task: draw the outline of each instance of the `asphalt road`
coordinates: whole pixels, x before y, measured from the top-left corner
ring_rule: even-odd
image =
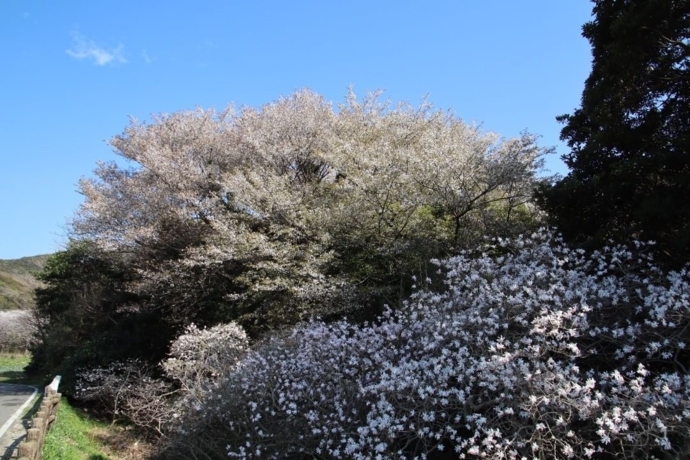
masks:
[[[0,438],[9,427],[8,423],[22,406],[33,396],[35,390],[31,387],[19,385],[14,385],[0,384]]]

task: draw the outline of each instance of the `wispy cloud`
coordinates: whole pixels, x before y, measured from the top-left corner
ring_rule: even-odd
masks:
[[[122,64],[127,63],[123,53],[124,46],[121,44],[114,48],[104,48],[99,46],[92,40],[77,32],[72,32],[73,46],[65,51],[68,55],[76,59],[92,59],[96,65],[101,66],[112,64]]]
[[[149,55],[146,49],[142,49],[142,51],[141,55],[144,60],[146,64],[150,64],[154,61],[153,60]]]

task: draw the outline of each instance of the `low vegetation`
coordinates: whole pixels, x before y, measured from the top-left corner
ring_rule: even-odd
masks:
[[[81,411],[71,406],[64,397],[60,404],[56,421],[46,437],[42,459],[47,460],[140,460],[149,454],[149,447],[132,436],[131,432],[121,427],[96,421]]]
[[[106,460],[107,457],[90,434],[91,431],[105,426],[92,420],[88,419],[68,404],[64,397],[59,406],[57,420],[46,437],[42,458],[49,460]]]
[[[27,353],[0,353],[0,383],[24,383],[27,378],[24,371],[25,367],[30,363],[30,355]]]

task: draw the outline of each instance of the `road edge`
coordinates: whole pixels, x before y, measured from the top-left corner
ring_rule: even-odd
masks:
[[[33,391],[32,395],[27,399],[23,405],[18,408],[13,415],[9,418],[5,424],[0,427],[0,440],[9,429],[16,421],[16,420],[22,416],[25,410],[35,399],[38,393],[38,389],[30,385],[11,384],[3,383],[1,384],[4,385],[17,386],[31,388]]]

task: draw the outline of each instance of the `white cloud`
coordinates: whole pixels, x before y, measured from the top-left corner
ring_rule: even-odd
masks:
[[[68,55],[76,59],[92,59],[96,65],[101,66],[109,64],[122,64],[127,63],[123,53],[124,46],[120,43],[117,47],[108,49],[100,47],[92,40],[84,36],[77,32],[72,33],[73,41],[73,46],[65,51]]]
[[[142,49],[142,53],[141,54],[146,64],[150,64],[154,61],[153,60],[148,54],[146,49]]]

